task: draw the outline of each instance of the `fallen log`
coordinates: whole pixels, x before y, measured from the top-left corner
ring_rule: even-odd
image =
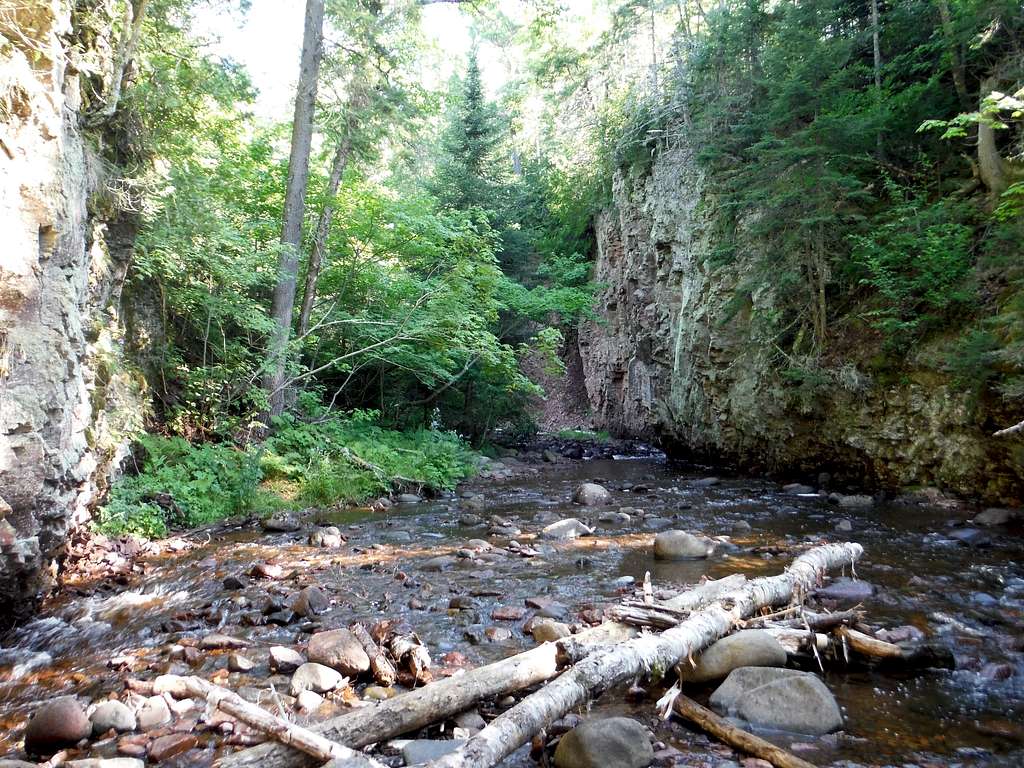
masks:
[[[798,557],[785,574],[749,581],[660,635],[645,635],[596,652],[588,656],[535,693],[526,697],[490,723],[453,753],[431,762],[429,768],[491,768],[554,721],[609,688],[645,674],[661,674],[731,631],[735,624],[763,608],[799,600],[820,583],[827,570],[853,564],[864,551],[858,543],[815,546]]]
[[[431,664],[429,652],[414,632],[407,634],[396,634],[390,638],[389,647],[393,658],[410,672],[416,682],[427,682],[430,678],[429,672]]]
[[[397,671],[363,625],[359,623],[355,623],[350,626],[350,630],[355,638],[359,641],[370,660],[370,669],[376,681],[383,686],[390,686],[394,684],[397,678]]]
[[[709,709],[682,694],[677,694],[673,706],[674,713],[686,720],[693,723],[712,736],[738,750],[767,761],[777,768],[816,768],[812,764],[765,740],[735,726]]]
[[[634,629],[614,622],[605,623],[557,642],[545,643],[515,656],[444,679],[437,680],[423,687],[370,706],[366,706],[312,726],[311,730],[329,739],[357,748],[413,731],[467,710],[479,700],[497,697],[538,684],[552,677],[560,670],[599,648],[629,639],[637,634]],[[302,768],[316,764],[308,756],[278,744],[267,743],[223,757],[221,768]]]
[[[175,691],[181,698],[194,697],[202,699],[207,703],[209,712],[219,709],[288,747],[292,747],[322,763],[331,760],[336,768],[386,768],[383,764],[363,754],[298,725],[273,715],[260,707],[245,700],[233,692],[195,676],[179,677],[166,676],[174,685]]]
[[[844,644],[848,644],[849,648],[859,654],[880,660],[903,659],[906,654],[900,646],[877,639],[849,627],[842,626],[836,630],[836,635]]]

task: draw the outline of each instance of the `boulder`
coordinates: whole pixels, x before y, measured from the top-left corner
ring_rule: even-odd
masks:
[[[312,691],[318,694],[326,693],[337,688],[345,678],[336,670],[319,663],[306,663],[299,667],[292,676],[290,684],[290,692],[292,696],[297,696],[304,691]]]
[[[136,711],[137,724],[139,729],[143,731],[152,730],[170,722],[172,718],[171,713],[163,696],[157,695],[144,699]]]
[[[345,675],[356,676],[368,670],[370,665],[369,657],[359,642],[348,629],[336,629],[314,634],[310,640],[307,649],[309,661],[321,664],[336,670]]]
[[[697,559],[709,557],[714,551],[717,542],[702,536],[698,536],[679,530],[669,530],[657,534],[654,541],[654,555],[656,559],[667,560]]]
[[[295,517],[289,516],[273,516],[262,521],[261,525],[263,529],[268,532],[293,532],[299,530],[301,526],[299,522]]]
[[[309,543],[311,546],[328,548],[338,548],[344,543],[345,539],[338,528],[334,526],[330,526],[325,528],[314,531],[309,538]]]
[[[710,699],[711,706],[729,716],[739,718],[756,727],[812,735],[820,735],[839,729],[842,724],[842,716],[834,697],[821,680],[812,674],[788,669],[761,667],[742,667],[732,671],[719,688],[715,690]]]
[[[464,743],[466,739],[435,740],[416,739],[406,742],[402,747],[402,755],[406,765],[426,764],[454,752]]]
[[[551,620],[542,620],[534,622],[532,629],[532,635],[537,642],[540,643],[557,640],[571,635],[571,630],[569,626],[563,623]]]
[[[840,507],[850,509],[862,509],[869,508],[874,506],[874,501],[873,497],[866,495],[840,495],[838,498],[838,503]]]
[[[300,711],[307,713],[312,713],[317,711],[323,702],[323,697],[319,694],[310,689],[306,689],[299,692],[297,696],[297,706]]]
[[[282,646],[275,646],[270,648],[268,653],[269,667],[272,672],[288,673],[292,672],[306,662],[305,658],[299,653],[293,649]]]
[[[576,518],[569,518],[550,524],[543,528],[540,535],[544,538],[562,540],[566,540],[593,534],[593,529],[586,525]]]
[[[228,670],[231,672],[238,672],[243,673],[251,671],[255,665],[253,661],[241,654],[233,653],[228,658]]]
[[[100,735],[112,729],[119,733],[134,731],[137,726],[136,716],[126,704],[116,700],[108,700],[97,705],[92,711],[89,717],[92,724],[92,730],[95,735]]]
[[[421,503],[422,499],[419,495],[408,493],[398,494],[395,502],[407,504]]]
[[[1002,508],[988,508],[983,511],[974,517],[972,521],[975,525],[986,527],[990,527],[1006,525],[1017,516],[1013,510]]]
[[[815,594],[820,598],[845,602],[858,602],[868,599],[873,596],[875,589],[870,583],[845,577],[838,577],[826,586],[818,589]]]
[[[554,761],[557,768],[645,768],[655,759],[648,730],[637,721],[624,717],[601,718],[587,720],[564,735],[559,742],[554,755]]]
[[[326,595],[317,586],[307,586],[298,592],[292,601],[290,608],[295,613],[308,618],[313,618],[329,609],[330,602]]]
[[[704,682],[724,678],[735,669],[742,667],[784,667],[787,661],[787,652],[771,634],[760,630],[745,630],[728,636],[714,643],[701,654],[696,661],[696,668],[686,664],[679,665],[681,680],[685,682]]]
[[[573,497],[573,502],[585,506],[596,506],[611,504],[611,493],[604,487],[595,483],[582,483],[575,491]]]
[[[816,489],[811,486],[799,483],[792,483],[783,486],[783,491],[790,494],[801,495],[816,494]]]
[[[172,733],[158,738],[151,742],[148,749],[148,755],[150,760],[158,763],[177,756],[198,746],[198,740],[196,736],[186,733]]]
[[[24,740],[26,752],[45,755],[54,753],[62,748],[72,746],[92,733],[93,725],[76,699],[70,696],[64,696],[53,699],[36,710],[25,731]]]

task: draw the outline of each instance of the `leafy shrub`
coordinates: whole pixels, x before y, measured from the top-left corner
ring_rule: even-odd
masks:
[[[131,533],[152,537],[165,535],[172,528],[193,527],[251,510],[258,501],[257,487],[262,474],[255,454],[222,444],[192,445],[182,438],[145,435],[138,442],[144,456],[141,469],[137,474],[124,476],[113,484],[107,503],[99,508],[96,524],[100,531],[112,535]]]

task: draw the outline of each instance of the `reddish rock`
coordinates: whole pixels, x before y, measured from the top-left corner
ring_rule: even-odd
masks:
[[[52,700],[36,710],[26,729],[24,738],[25,750],[30,753],[39,754],[51,754],[64,747],[71,746],[92,734],[92,724],[84,710],[72,696],[64,696]]]
[[[510,621],[517,621],[522,619],[526,616],[527,610],[523,608],[512,606],[499,606],[493,610],[491,616],[493,620]]]
[[[249,575],[254,578],[267,579],[279,579],[283,577],[284,573],[283,568],[279,565],[271,563],[260,562],[255,564],[250,571]]]
[[[183,753],[194,748],[199,744],[195,735],[184,733],[174,733],[156,739],[150,744],[148,753],[151,761],[160,762]]]

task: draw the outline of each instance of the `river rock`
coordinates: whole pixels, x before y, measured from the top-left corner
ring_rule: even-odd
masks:
[[[623,717],[589,719],[567,733],[561,738],[555,752],[554,761],[557,768],[644,768],[653,761],[654,755],[648,730],[635,720]]]
[[[341,673],[330,667],[317,663],[306,663],[299,667],[292,676],[290,684],[290,692],[293,697],[304,691],[310,690],[319,694],[326,693],[337,688],[344,679]]]
[[[402,747],[402,755],[406,765],[415,765],[428,763],[454,752],[464,743],[466,739],[435,740],[417,739],[406,742]]]
[[[356,676],[368,670],[370,663],[369,658],[358,640],[346,629],[336,629],[318,633],[312,636],[307,647],[307,655],[310,661],[328,666],[346,675]]]
[[[130,757],[115,757],[113,758],[88,758],[68,761],[62,765],[66,768],[144,768],[145,764],[142,759]],[[6,764],[5,761],[0,760],[0,768],[15,768],[15,766]],[[34,764],[23,764],[35,768]]]
[[[309,689],[299,691],[296,698],[298,710],[307,713],[312,713],[317,711],[323,702],[323,697],[319,694]]]
[[[308,586],[299,591],[291,603],[291,610],[297,614],[309,618],[313,618],[329,609],[330,602],[326,595],[317,586]]]
[[[752,530],[752,526],[748,521],[744,520],[737,520],[732,523],[731,528],[732,532],[737,533],[742,533],[747,532]]]
[[[783,491],[787,493],[799,495],[814,494],[816,489],[808,485],[797,483],[792,483],[783,486]]]
[[[263,529],[268,532],[293,532],[299,530],[301,526],[299,522],[295,517],[289,516],[273,516],[262,521],[261,525]]]
[[[606,488],[598,484],[589,482],[579,485],[573,495],[573,502],[585,506],[596,506],[611,504],[611,494]]]
[[[838,577],[826,586],[818,589],[815,594],[820,598],[845,602],[857,602],[868,599],[873,596],[875,589],[870,583],[845,577]]]
[[[656,535],[654,542],[654,555],[656,559],[667,560],[696,559],[705,558],[711,555],[714,551],[716,544],[713,540],[678,530],[662,531]]]
[[[691,482],[692,487],[710,487],[718,485],[721,480],[717,477],[706,477]]]
[[[696,661],[696,668],[686,664],[679,665],[680,675],[683,682],[704,682],[724,678],[735,669],[742,667],[785,667],[787,660],[787,653],[777,640],[769,633],[759,630],[745,630],[728,636],[714,643],[701,654]]]
[[[987,508],[972,519],[972,523],[979,526],[986,527],[1002,526],[1007,524],[1016,516],[1013,510],[1002,508]]]
[[[838,503],[840,507],[850,509],[862,509],[869,508],[874,506],[874,500],[871,496],[865,495],[840,495],[838,498]]]
[[[252,578],[263,579],[281,579],[284,575],[284,570],[280,565],[272,563],[262,562],[258,562],[250,569],[249,574]]]
[[[569,518],[550,524],[543,528],[540,535],[544,538],[551,539],[564,540],[573,539],[578,537],[592,535],[593,529],[586,525],[576,518]]]
[[[541,620],[533,623],[532,630],[532,634],[535,640],[539,643],[557,640],[571,635],[571,630],[569,626],[561,622],[550,620]]]
[[[126,704],[116,700],[108,700],[97,705],[89,716],[92,726],[93,733],[98,736],[112,729],[119,733],[134,731],[137,726],[136,716]]]
[[[228,658],[228,670],[231,672],[245,673],[250,671],[254,668],[255,664],[252,660],[241,654],[233,653]]]
[[[37,709],[25,730],[24,741],[26,751],[35,754],[51,754],[64,747],[72,746],[81,740],[91,735],[93,726],[82,707],[74,697],[64,696],[53,699]]]
[[[396,498],[396,502],[400,503],[411,504],[419,503],[423,500],[420,496],[410,493],[404,493],[398,495]]]
[[[166,702],[162,696],[157,695],[144,699],[136,711],[137,724],[139,729],[143,731],[149,731],[170,722],[172,718],[171,713]]]
[[[187,733],[172,733],[155,739],[149,746],[148,755],[150,760],[158,763],[181,754],[196,747],[198,743],[197,737]]]
[[[199,647],[205,650],[230,649],[234,649],[246,647],[250,645],[249,641],[243,639],[220,633],[212,633],[203,637],[200,642]]]
[[[814,735],[829,733],[842,727],[842,716],[834,697],[822,681],[812,674],[788,669],[764,667],[742,667],[732,671],[720,687],[713,692],[710,700],[711,706],[730,716],[741,718],[756,727]]]
[[[460,713],[454,717],[454,721],[457,727],[463,728],[472,735],[486,727],[486,722],[480,714],[478,710],[474,708]]]
[[[441,572],[446,571],[453,567],[457,564],[458,558],[448,555],[442,555],[427,560],[422,563],[420,569],[426,572]]]
[[[272,672],[287,673],[292,672],[306,662],[305,658],[299,653],[293,649],[282,646],[275,646],[270,648],[268,653],[269,667]]]
[[[339,529],[333,525],[325,528],[314,531],[309,538],[309,544],[314,547],[333,548],[337,548],[341,546],[345,540]]]

